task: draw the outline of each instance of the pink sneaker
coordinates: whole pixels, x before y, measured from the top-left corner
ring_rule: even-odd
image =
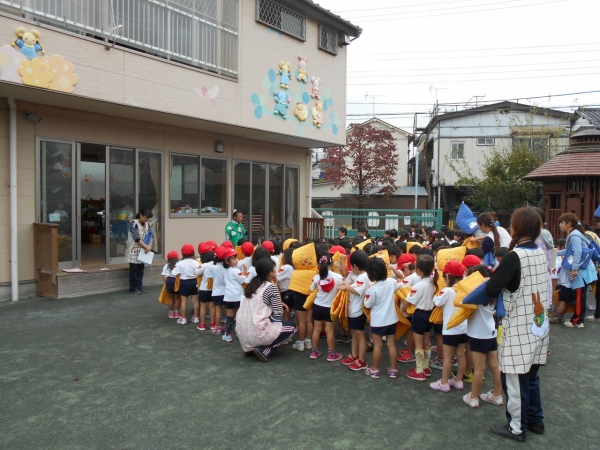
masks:
[[[441,380],[438,380],[435,382],[430,383],[430,387],[435,390],[446,393],[450,392],[451,390],[449,383],[448,383],[444,385]]]
[[[198,330],[201,331],[205,331],[206,329],[206,325],[204,323],[200,323],[197,327]]]
[[[477,398],[473,398],[471,397],[471,393],[470,392],[463,396],[463,401],[468,405],[473,408],[478,408],[479,406],[479,401]]]
[[[217,330],[216,329],[216,324],[214,323],[210,323],[209,327],[211,331]]]
[[[176,318],[175,313],[174,311],[169,311],[168,314],[168,318]]]
[[[328,362],[332,362],[336,361],[341,360],[343,356],[341,353],[333,351],[334,352],[328,352],[327,360]]]
[[[448,385],[452,388],[453,388],[457,390],[463,390],[464,386],[463,381],[455,381],[454,378],[450,378],[448,382]]]
[[[182,316],[181,315],[180,311],[175,311],[174,313],[174,317],[172,318],[176,318],[178,319]]]
[[[497,397],[493,395],[493,390],[488,392],[480,395],[480,399],[483,401],[499,406],[503,405],[503,398],[501,394]]]

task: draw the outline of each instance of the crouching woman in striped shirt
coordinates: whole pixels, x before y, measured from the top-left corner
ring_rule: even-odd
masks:
[[[245,353],[253,352],[260,361],[268,362],[273,351],[284,342],[291,338],[296,331],[295,324],[289,321],[283,321],[283,309],[288,307],[282,303],[280,293],[276,284],[276,276],[275,263],[270,259],[262,259],[255,265],[256,275],[245,288],[245,298],[242,302],[236,318],[236,334]]]

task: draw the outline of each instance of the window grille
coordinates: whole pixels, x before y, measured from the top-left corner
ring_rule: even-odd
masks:
[[[338,53],[338,32],[331,29],[320,24],[319,29],[319,48],[332,54],[337,55]]]
[[[0,0],[0,5],[6,6],[20,16],[24,13],[27,17],[68,31],[77,32],[140,50],[146,53],[236,78],[238,71],[238,22],[239,0]]]
[[[266,25],[304,41],[306,40],[306,18],[292,10],[272,0],[257,0],[256,22],[257,21]]]

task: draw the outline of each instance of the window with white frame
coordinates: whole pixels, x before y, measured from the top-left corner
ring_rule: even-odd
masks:
[[[451,158],[454,160],[464,159],[464,153],[465,143],[463,142],[452,142],[452,151]]]
[[[273,0],[256,0],[256,21],[264,24],[275,29],[304,41],[306,40],[306,17],[305,17]]]
[[[477,145],[480,146],[493,146],[495,142],[495,138],[478,138],[477,141]]]
[[[338,32],[327,27],[323,25],[319,25],[319,48],[332,54],[337,55],[338,53],[338,38],[339,40]]]
[[[550,137],[546,136],[528,136],[518,137],[518,136],[513,138],[513,149],[527,149],[532,151],[539,157],[544,161],[549,160],[551,156],[550,151],[551,148],[550,143]]]

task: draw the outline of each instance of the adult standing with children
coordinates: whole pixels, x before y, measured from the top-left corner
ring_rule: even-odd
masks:
[[[145,243],[146,236],[150,230],[148,221],[153,215],[150,210],[141,210],[137,214],[135,219],[130,222],[125,251],[125,260],[129,263],[130,269],[129,275],[130,293],[137,295],[148,292],[143,290],[143,286],[144,264],[138,261],[138,255],[142,250],[146,253],[152,251],[152,239],[147,243]]]
[[[268,362],[273,351],[292,336],[297,331],[293,322],[283,321],[283,309],[287,307],[282,303],[280,294],[276,282],[276,272],[274,262],[270,259],[260,259],[255,265],[256,275],[250,282],[245,290],[245,297],[241,303],[236,319],[236,333],[244,352],[253,352],[260,361]]]
[[[245,238],[246,232],[245,228],[242,222],[243,218],[243,212],[234,209],[232,216],[232,220],[226,225],[225,230],[225,239],[231,242],[234,246],[237,246],[239,241]]]
[[[485,290],[488,297],[496,299],[500,293],[505,312],[501,322],[503,331],[498,348],[498,358],[503,388],[506,398],[506,416],[509,424],[498,424],[492,425],[491,431],[497,435],[524,443],[528,431],[538,434],[544,433],[544,416],[541,399],[538,371],[541,365],[545,365],[549,338],[549,325],[543,302],[543,296],[546,291],[548,274],[545,253],[534,243],[541,233],[542,219],[533,207],[524,207],[514,212],[511,221],[512,239],[509,247],[509,251],[489,280]]]

